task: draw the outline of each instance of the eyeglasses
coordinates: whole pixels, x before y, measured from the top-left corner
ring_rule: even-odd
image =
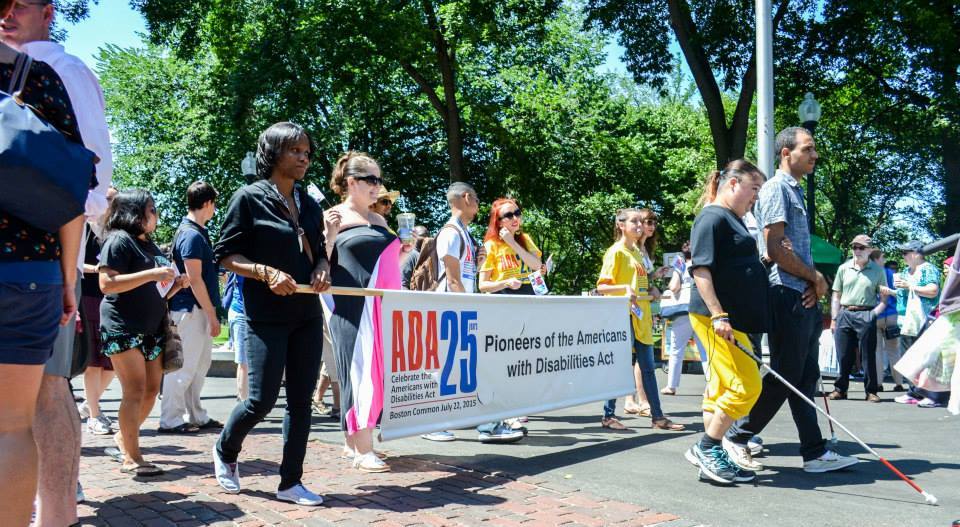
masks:
[[[509,220],[515,218],[519,220],[522,214],[520,208],[515,210],[504,214],[499,217],[502,220]]]
[[[652,226],[650,225],[655,226],[658,224],[658,220],[650,218],[642,220],[642,223],[645,225]]]
[[[377,176],[369,175],[363,176],[351,176],[358,181],[362,181],[372,186],[382,186],[384,182],[383,178]]]
[[[378,200],[378,204],[379,204],[383,206],[392,206],[393,202],[388,198],[382,198]]]
[[[852,245],[852,249],[856,251],[860,251],[868,249],[868,247],[861,245],[857,244],[853,244],[855,245]]]

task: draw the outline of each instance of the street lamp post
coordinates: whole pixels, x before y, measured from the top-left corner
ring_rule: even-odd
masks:
[[[811,136],[815,137],[815,132],[817,124],[821,115],[821,107],[814,97],[813,93],[807,92],[798,110],[799,115],[802,126],[810,132]],[[807,211],[810,233],[813,234],[815,230],[815,219],[816,213],[815,202],[816,184],[815,173],[816,167],[807,177]]]
[[[256,160],[254,152],[247,152],[244,159],[240,162],[241,170],[247,184],[253,183],[256,177]]]

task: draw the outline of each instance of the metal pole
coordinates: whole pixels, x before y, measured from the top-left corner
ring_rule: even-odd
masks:
[[[816,186],[815,173],[816,169],[814,165],[813,171],[806,176],[807,184],[806,206],[809,225],[809,230],[811,234],[815,234],[815,223],[816,211],[815,200]],[[810,131],[811,136],[815,138],[815,132],[818,121],[806,121],[803,125],[804,128]]]
[[[774,138],[773,75],[772,20],[771,4],[770,0],[756,0],[755,8],[756,28],[757,92],[758,97],[757,120],[757,151],[759,168],[765,172],[768,177],[773,177],[775,166],[773,136]]]

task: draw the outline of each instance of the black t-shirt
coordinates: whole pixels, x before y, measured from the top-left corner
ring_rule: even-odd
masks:
[[[696,217],[691,234],[692,263],[689,272],[704,266],[711,271],[714,289],[723,310],[729,314],[731,326],[736,330],[747,333],[761,333],[769,330],[768,290],[769,286],[767,270],[761,262],[755,241],[740,218],[727,208],[719,206],[707,206]],[[696,287],[692,287],[689,311],[696,314],[712,316]]]
[[[150,281],[132,290],[122,293],[105,295],[100,305],[101,328],[108,332],[119,332],[156,335],[161,333],[161,326],[166,310],[166,301],[161,296],[154,281]],[[140,240],[123,231],[112,231],[105,240],[100,255],[100,266],[109,268],[121,274],[130,274],[170,264],[156,245],[151,241]]]
[[[308,239],[313,258],[313,264],[300,247],[293,221],[288,215],[284,200],[268,181],[261,180],[241,188],[232,197],[228,205],[219,239],[214,248],[215,257],[218,262],[231,255],[242,255],[252,262],[276,268],[290,275],[299,284],[309,284],[314,266],[321,260],[327,259],[324,247],[322,211],[315,201],[298,188],[300,208],[299,224]],[[254,279],[245,279],[242,288],[246,318],[252,321],[292,323],[322,316],[319,296],[314,294],[275,295],[266,284]]]
[[[99,262],[99,254],[101,250],[101,245],[89,224],[85,224],[86,234],[85,256],[84,263],[96,267]],[[81,281],[81,293],[83,297],[102,298],[103,296],[99,286],[99,277],[98,273],[83,273]]]

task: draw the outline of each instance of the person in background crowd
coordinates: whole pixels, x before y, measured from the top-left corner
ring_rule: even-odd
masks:
[[[212,450],[215,475],[219,485],[231,494],[241,491],[238,460],[246,436],[274,408],[286,370],[286,406],[283,423],[283,451],[276,499],[306,506],[317,506],[323,502],[322,497],[308,490],[302,481],[303,466],[310,429],[311,397],[316,385],[319,368],[323,327],[320,300],[317,294],[296,294],[298,284],[310,284],[313,291],[319,294],[330,287],[329,264],[324,246],[322,213],[319,206],[299,185],[309,167],[313,147],[310,137],[301,126],[281,121],[269,127],[259,136],[256,159],[257,181],[238,190],[228,204],[220,237],[214,248],[215,257],[227,270],[244,277],[242,288],[247,328],[246,349],[249,372],[249,396],[235,407]]]
[[[946,317],[953,329],[960,326],[960,290],[960,243],[955,250],[955,254],[944,262],[944,271],[947,276],[942,291],[939,307],[940,317]],[[956,349],[960,346],[960,340],[955,338],[948,344],[954,347],[954,353],[956,357],[951,383],[951,395],[948,400],[948,411],[954,415],[960,415],[960,350]]]
[[[692,287],[694,282],[693,277],[689,272],[692,257],[690,240],[686,240],[681,248],[681,255],[671,268],[672,275],[668,286],[669,296],[665,293],[661,302],[661,316],[668,318],[671,322],[667,347],[669,355],[668,364],[668,383],[661,391],[661,395],[676,395],[680,383],[684,356],[689,340],[693,336],[698,350],[705,375],[708,371],[708,366],[705,351],[698,338],[693,335],[693,330],[688,315],[688,308]],[[667,310],[672,313],[666,315]]]
[[[332,283],[338,287],[400,289],[400,270],[399,265],[400,241],[388,228],[385,219],[370,207],[377,199],[383,184],[380,167],[371,156],[358,152],[348,152],[340,156],[333,169],[330,186],[344,201],[325,212],[325,237],[332,250]],[[341,400],[341,426],[345,434],[345,454],[353,456],[353,467],[364,472],[384,472],[390,469],[373,448],[373,431],[377,426],[383,406],[383,355],[374,351],[380,349],[380,335],[370,323],[371,319],[379,317],[381,297],[333,295],[334,309],[330,321]]]
[[[380,215],[386,220],[390,215],[393,206],[401,194],[397,191],[388,191],[385,186],[381,186],[378,192],[376,201],[370,205],[370,209]]]
[[[768,278],[754,239],[741,218],[751,209],[766,178],[757,168],[739,159],[735,169],[730,164],[722,171],[714,171],[708,180],[706,191],[712,198],[696,217],[691,234],[691,272],[696,284],[689,299],[689,322],[706,351],[709,363],[708,386],[703,400],[704,434],[685,454],[686,459],[699,468],[699,477],[726,484],[753,481],[762,465],[752,460],[750,448],[735,445],[724,437],[735,421],[747,415],[761,393],[762,382],[757,363],[736,347],[736,343],[753,351],[748,333],[763,333],[769,327]]]
[[[122,387],[122,397],[118,414],[120,432],[114,436],[118,452],[110,455],[120,458],[122,472],[137,476],[155,476],[163,473],[162,469],[144,460],[139,445],[139,429],[152,410],[162,379],[163,326],[166,322],[167,311],[166,300],[159,289],[174,281],[167,294],[168,298],[190,283],[186,274],[177,278],[172,265],[150,238],[156,227],[158,218],[154,200],[147,190],[135,189],[118,193],[111,202],[105,225],[106,237],[101,251],[98,269],[100,287],[105,295],[100,305],[101,337],[104,354],[110,357]]]
[[[863,362],[865,401],[876,403],[881,401],[877,393],[883,379],[878,379],[878,369],[876,363],[877,331],[876,320],[886,308],[886,297],[896,292],[886,287],[886,275],[882,268],[868,257],[873,250],[872,239],[863,233],[854,237],[851,243],[853,257],[839,266],[834,282],[831,306],[831,329],[834,333],[835,345],[839,358],[839,373],[834,383],[834,390],[828,395],[831,400],[846,399],[850,376],[858,350]]]
[[[102,221],[95,223],[87,222],[86,246],[81,289],[81,302],[85,317],[81,320],[83,324],[83,335],[87,340],[87,348],[90,356],[88,365],[83,375],[84,393],[85,401],[77,406],[81,417],[86,419],[87,432],[97,435],[106,435],[112,433],[112,420],[101,412],[99,403],[102,395],[107,389],[115,374],[110,359],[103,354],[99,328],[100,324],[99,307],[104,295],[100,289],[97,268],[104,234]],[[108,204],[118,192],[115,188],[111,187],[107,193]]]
[[[329,329],[329,322],[325,322],[325,328],[322,352],[322,358],[319,381],[312,405],[317,414],[327,416],[331,419],[339,421],[341,417],[340,389],[337,374],[337,368],[332,339],[332,333]],[[323,402],[327,389],[332,389],[333,397],[333,405],[329,407]]]
[[[597,292],[610,296],[627,296],[630,300],[630,317],[633,335],[634,363],[638,365],[642,376],[642,388],[649,402],[653,428],[672,431],[682,431],[685,427],[665,417],[661,408],[654,367],[650,298],[658,296],[656,290],[649,285],[649,270],[652,266],[648,255],[653,249],[652,245],[643,250],[643,243],[651,238],[651,227],[655,230],[656,222],[654,213],[648,209],[621,209],[616,215],[614,231],[614,243],[605,253],[601,270],[597,282]],[[613,430],[623,430],[627,428],[615,415],[616,399],[610,399],[604,406],[601,427]]]
[[[422,225],[416,225],[413,229],[414,238],[418,240],[426,238],[430,236],[429,230],[426,226]]]
[[[6,249],[0,253],[0,395],[4,402],[0,409],[0,473],[8,476],[0,479],[0,509],[5,521],[13,525],[27,525],[30,521],[32,503],[38,491],[38,444],[45,429],[35,429],[39,393],[44,382],[44,366],[52,356],[59,326],[73,327],[77,308],[76,288],[78,260],[83,229],[84,215],[78,216],[55,232],[45,232],[0,209],[0,245]],[[44,62],[33,61],[21,94],[22,100],[44,114],[46,121],[64,134],[69,141],[79,143],[83,141],[67,91],[57,73]],[[54,447],[67,450],[57,467],[48,467],[49,474],[77,483],[79,443],[60,439]],[[47,8],[8,0],[0,0],[0,29],[4,34],[13,26],[14,8],[21,14],[26,10]],[[57,505],[64,503],[64,515],[59,526],[76,522],[75,488],[68,491],[58,485],[52,498]],[[73,433],[79,442],[79,420],[65,379],[57,379],[56,385],[70,397],[65,401],[57,397],[69,419],[70,430],[60,430],[58,434]],[[0,87],[9,86],[18,52],[0,41]],[[46,400],[38,403],[44,407],[52,401]],[[47,509],[51,512],[58,506],[54,505]],[[41,511],[45,519],[51,515]]]
[[[53,0],[17,1],[14,8],[0,23],[0,37],[9,45],[50,66],[59,75],[76,115],[76,122],[85,146],[99,157],[96,169],[97,185],[90,190],[86,201],[84,214],[88,222],[96,222],[107,209],[106,193],[112,181],[112,159],[109,134],[105,116],[105,102],[101,87],[95,75],[78,57],[66,53],[62,44],[51,41],[50,29],[57,13]],[[69,324],[61,329],[55,345],[53,358],[47,362],[38,403],[35,436],[40,457],[40,471],[38,491],[40,513],[39,525],[69,524],[76,521],[76,502],[83,500],[78,481],[81,438],[80,422],[75,414],[71,390],[65,379],[69,377],[77,328]],[[76,264],[81,276],[85,258],[85,229]],[[77,488],[76,500],[65,494],[67,488]],[[79,299],[81,293],[78,282],[75,294]]]
[[[897,290],[897,300],[898,322],[900,326],[900,354],[903,355],[917,340],[927,325],[929,316],[938,304],[940,292],[940,275],[936,266],[926,262],[922,251],[923,243],[917,240],[912,240],[900,246],[907,269],[897,275],[894,285]],[[915,404],[923,408],[931,408],[945,406],[950,396],[939,392],[933,392],[919,388],[911,388],[907,393],[894,398],[895,402],[903,404]]]
[[[182,340],[183,366],[178,370],[164,376],[163,395],[158,433],[196,433],[200,429],[221,429],[223,424],[209,416],[201,401],[201,393],[212,359],[213,338],[219,335],[221,329],[216,307],[220,302],[218,270],[206,225],[215,215],[217,191],[208,182],[196,181],[188,187],[186,197],[188,212],[173,237],[171,254],[180,272],[189,276],[190,289],[181,291],[170,300],[171,317]]]
[[[485,256],[483,248],[478,246],[467,227],[477,216],[479,209],[479,200],[475,189],[469,184],[462,182],[455,182],[449,186],[446,197],[451,210],[451,216],[437,234],[436,243],[440,279],[437,292],[476,293],[477,270],[483,265]],[[422,435],[424,439],[441,442],[452,441],[457,439],[452,432],[445,430]]]
[[[820,374],[818,360],[819,340],[822,330],[822,316],[816,301],[826,294],[829,287],[824,277],[814,266],[810,244],[810,235],[805,202],[799,182],[813,170],[818,157],[813,138],[808,130],[798,127],[789,127],[778,133],[775,144],[780,166],[775,176],[762,187],[754,212],[763,231],[761,255],[765,255],[772,263],[769,278],[770,308],[773,319],[768,336],[770,351],[770,366],[808,398],[813,398]],[[737,421],[728,431],[726,437],[742,451],[747,448],[748,441],[763,430],[787,400],[800,437],[800,452],[804,461],[804,472],[819,473],[848,467],[860,462],[856,457],[842,456],[828,449],[817,422],[816,411],[777,380],[766,376],[760,396],[747,416]],[[784,244],[785,238],[790,240],[789,248]]]
[[[535,293],[529,277],[531,273],[544,268],[541,259],[542,254],[530,236],[522,230],[522,211],[516,201],[508,198],[500,198],[493,202],[484,239],[486,258],[479,271],[478,280],[478,289],[482,292],[495,294],[534,295]],[[518,441],[523,438],[522,425],[526,418],[522,417],[505,421],[486,423],[477,428],[480,442],[509,442]]]
[[[878,388],[882,391],[882,383],[885,369],[888,368],[895,384],[893,388],[893,392],[904,392],[903,376],[892,367],[900,357],[899,346],[899,327],[897,323],[896,294],[885,297],[884,302],[885,310],[877,316],[877,337],[878,341],[877,354]],[[894,286],[894,272],[887,263],[883,251],[875,250],[870,253],[870,259],[884,270],[886,281],[886,287],[891,290]]]
[[[248,377],[249,371],[246,347],[248,329],[243,300],[243,287],[244,277],[233,273],[229,273],[223,299],[228,311],[228,324],[231,343],[235,356],[234,361],[237,366],[236,376],[237,390],[237,399],[239,403],[249,397],[249,381]]]

